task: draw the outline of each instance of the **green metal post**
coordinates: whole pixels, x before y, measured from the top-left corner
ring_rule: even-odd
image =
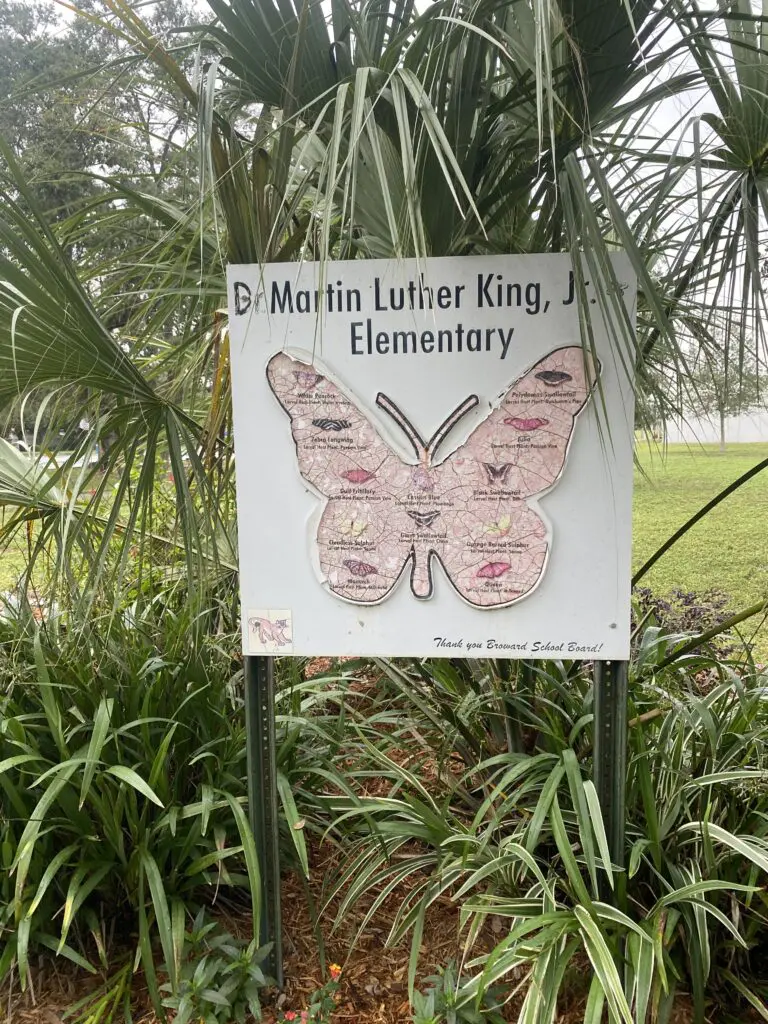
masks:
[[[260,944],[272,943],[272,949],[268,962],[268,970],[276,980],[278,988],[283,987],[280,886],[279,835],[275,726],[274,660],[266,656],[245,656],[244,663],[248,791],[250,824],[255,838],[261,876],[262,906],[259,940]]]
[[[603,816],[612,863],[620,869],[616,892],[612,893],[607,883],[602,896],[623,905],[626,888],[625,861],[625,814],[628,734],[627,715],[628,685],[628,663],[620,661],[597,661],[594,668],[594,780]]]

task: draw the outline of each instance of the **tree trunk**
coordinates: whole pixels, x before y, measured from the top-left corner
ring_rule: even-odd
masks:
[[[720,432],[720,453],[725,452],[726,448],[725,425],[725,412],[722,408],[719,410]]]

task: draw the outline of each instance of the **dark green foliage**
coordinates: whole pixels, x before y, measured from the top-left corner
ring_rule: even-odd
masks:
[[[7,606],[0,627],[0,980],[15,968],[24,984],[32,954],[46,948],[91,971],[112,971],[126,952],[140,955],[155,1008],[162,1010],[156,963],[164,961],[171,999],[197,1000],[198,983],[183,984],[182,964],[201,954],[204,974],[227,972],[240,979],[229,1003],[232,1014],[252,981],[262,951],[242,949],[224,967],[219,961],[232,943],[209,939],[207,925],[185,938],[192,916],[208,905],[249,907],[258,932],[260,895],[255,845],[247,820],[242,670],[235,635],[221,632],[227,609],[209,614],[195,642],[183,601],[174,603],[173,593],[139,611],[140,603],[76,628],[53,610],[42,628],[24,604],[13,616]],[[284,820],[282,864],[309,871],[304,833],[325,830],[321,775],[343,748],[348,726],[332,676],[310,684],[300,680],[301,663],[287,664],[280,697],[278,781]],[[117,970],[97,1000],[105,1015],[127,998],[131,985]],[[296,801],[306,805],[300,819]]]
[[[99,165],[123,166],[131,160],[127,137],[121,138],[116,126],[118,96],[112,94],[94,110],[94,101],[105,80],[95,72],[110,56],[103,37],[81,31],[79,23],[67,32],[59,22],[53,5],[41,3],[21,3],[5,0],[0,5],[0,134],[21,158],[26,176],[39,188],[46,212],[58,220],[76,211],[93,193],[93,185],[81,173]]]
[[[549,1021],[575,954],[587,955],[594,971],[587,1020],[598,1022],[600,1007],[609,1006],[614,1019],[645,1021],[650,1012],[665,1020],[678,987],[693,992],[697,1021],[703,1021],[708,999],[732,999],[734,991],[758,992],[765,981],[760,951],[768,906],[763,892],[768,864],[768,714],[764,677],[748,666],[746,674],[706,653],[681,655],[660,673],[655,667],[684,645],[683,638],[648,628],[640,640],[630,686],[630,763],[627,784],[627,874],[611,865],[598,797],[592,782],[592,683],[583,666],[540,661],[504,680],[493,662],[381,665],[384,673],[374,713],[389,712],[388,733],[347,748],[344,764],[337,764],[339,795],[328,802],[351,854],[338,880],[339,919],[367,892],[374,897],[368,920],[389,891],[407,879],[407,893],[388,938],[412,933],[411,985],[415,978],[425,914],[440,895],[448,892],[460,907],[470,951],[466,964],[468,980],[457,987],[457,1006],[474,1007],[489,987],[522,973],[528,984],[521,1021]],[[472,952],[472,940],[490,914],[504,919],[503,938],[491,955]],[[389,784],[381,796],[369,796],[366,782],[374,773]],[[604,879],[617,896],[617,908],[601,900]],[[505,711],[513,715],[512,729],[505,733]],[[701,677],[709,681],[705,693],[693,681]],[[408,745],[407,764],[396,751]]]
[[[269,952],[269,947],[258,947],[256,940],[247,941],[239,940],[224,930],[214,921],[207,921],[202,909],[186,934],[175,986],[165,983],[160,990],[172,992],[163,999],[163,1005],[175,1011],[174,1024],[188,1024],[192,1019],[198,1024],[245,1024],[246,1014],[259,1021],[261,1015],[259,996],[262,990],[275,982],[264,974],[262,966]]]
[[[4,0],[0,5],[0,134],[22,162],[25,177],[36,190],[43,208],[52,220],[62,221],[81,210],[104,190],[93,174],[117,174],[124,180],[177,195],[185,167],[175,166],[187,119],[175,109],[172,95],[161,78],[148,66],[139,65],[129,44],[114,31],[114,18],[101,0],[85,0],[79,5],[80,17],[60,19],[53,5],[35,0]],[[193,9],[182,0],[160,0],[147,13],[147,30],[168,41],[177,40],[173,33],[194,20]]]
[[[503,1024],[504,1018],[500,1012],[501,1008],[494,999],[492,991],[485,991],[479,1007],[463,1003],[460,996],[462,986],[468,979],[461,977],[454,962],[449,962],[437,975],[426,978],[424,992],[414,992],[413,1001],[413,1024],[476,1024]]]
[[[187,646],[183,624],[168,608],[162,625],[148,617],[136,620],[126,608],[119,629],[104,620],[76,637],[28,631],[19,637],[6,623],[0,691],[0,846],[3,862],[0,884],[0,976],[16,963],[23,982],[31,949],[42,944],[81,963],[96,960],[106,967],[124,946],[139,948],[152,987],[152,942],[158,937],[172,981],[188,908],[249,886],[245,867],[252,844],[244,808],[244,737],[235,667],[219,642]]]

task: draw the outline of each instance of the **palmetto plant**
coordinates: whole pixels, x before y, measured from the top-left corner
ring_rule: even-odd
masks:
[[[100,200],[52,234],[7,147],[0,216],[1,401],[48,392],[66,420],[72,413],[66,395],[76,386],[90,408],[91,441],[111,442],[99,475],[65,466],[49,478],[64,493],[38,507],[40,550],[80,551],[82,579],[130,585],[148,578],[143,552],[160,543],[184,573],[191,600],[202,599],[235,569],[233,501],[224,264],[228,261],[571,250],[580,293],[587,278],[604,282],[600,301],[614,320],[617,358],[636,370],[640,393],[653,382],[644,369],[656,356],[685,382],[686,352],[674,325],[698,321],[704,345],[711,309],[761,339],[762,286],[760,253],[768,135],[768,100],[756,84],[767,69],[766,25],[745,0],[712,11],[688,4],[620,0],[435,3],[422,10],[407,2],[352,4],[214,0],[211,22],[180,37],[189,78],[181,68],[178,45],[155,38],[124,0],[104,5],[103,17],[123,39],[127,58],[156,61],[177,90],[179,105],[195,113],[199,198],[191,205],[142,193],[141,186],[104,179]],[[641,311],[637,346],[610,281],[606,253],[625,246],[638,273]],[[654,115],[661,98],[704,94],[708,108],[683,139],[686,120],[654,139]],[[134,233],[120,263],[107,265],[88,252],[89,233],[105,227]],[[156,524],[154,484],[171,470],[176,522]],[[35,517],[35,502],[26,500],[3,528],[9,533]],[[75,237],[83,259],[74,267],[63,248]],[[738,374],[740,342],[729,353]]]
[[[194,202],[102,175],[100,196],[70,221],[49,225],[7,142],[0,145],[0,405],[44,403],[54,427],[88,413],[82,446],[60,465],[49,458],[47,435],[38,429],[31,454],[0,450],[1,537],[23,536],[30,552],[28,582],[42,583],[75,634],[94,616],[106,638],[159,607],[182,608],[192,644],[230,622],[235,601],[236,551],[225,278],[226,262],[570,251],[579,295],[594,281],[601,311],[613,323],[617,361],[635,372],[641,406],[657,365],[686,385],[690,344],[717,345],[714,321],[732,341],[727,356],[738,374],[747,335],[763,346],[761,257],[768,197],[768,20],[747,0],[709,5],[673,0],[442,0],[419,7],[407,0],[209,0],[211,16],[172,39],[156,39],[129,0],[105,0],[86,15],[113,28],[124,46],[114,80],[134,61],[155,61],[190,125],[189,164],[198,167]],[[314,830],[354,831],[354,891],[420,874],[394,932],[419,931],[425,907],[442,890],[460,893],[471,932],[489,911],[514,919],[508,938],[490,959],[476,962],[469,1000],[516,964],[526,968],[530,985],[522,1020],[551,1020],[561,977],[577,944],[586,949],[596,972],[587,1017],[642,1020],[648,1010],[662,1015],[677,976],[693,979],[698,1019],[714,961],[744,995],[740,966],[763,914],[761,894],[752,891],[765,866],[763,803],[721,798],[761,781],[764,726],[761,686],[725,677],[708,697],[680,696],[647,719],[648,675],[676,694],[700,655],[658,654],[664,643],[650,635],[639,657],[632,779],[635,807],[629,907],[618,911],[599,898],[614,876],[587,772],[591,707],[588,680],[575,669],[547,664],[516,691],[493,668],[380,666],[389,686],[406,699],[408,720],[390,702],[359,722],[359,763],[345,774],[333,765],[340,735],[323,715],[329,694],[299,682],[285,700],[284,786],[285,816]],[[15,796],[26,813],[43,800],[69,822],[114,801],[128,807],[167,855],[171,824],[146,793],[139,811],[136,777],[155,790],[154,764],[103,759],[121,703],[101,688],[77,697],[44,684],[38,692],[49,735],[40,751],[34,734],[13,737],[28,785]],[[141,913],[153,902],[168,964],[184,927],[141,857],[124,882]],[[390,756],[385,736],[415,722],[445,774],[438,793]],[[25,858],[45,837],[40,830],[11,859],[16,880],[4,903],[16,923],[11,958],[23,961],[35,897],[21,882]],[[640,282],[638,333],[626,322],[607,256],[618,246],[627,250]],[[661,132],[659,103],[670,98],[702,101]],[[361,780],[373,774],[391,779],[391,796],[373,803],[360,796]],[[111,233],[127,240],[119,260],[105,260],[95,240]],[[324,763],[299,745],[307,728],[323,741]],[[388,855],[413,841],[419,852],[391,866]],[[82,465],[82,455],[99,441],[100,465]],[[126,717],[120,739],[130,750],[134,726]],[[194,800],[191,821],[204,824],[204,801]],[[87,883],[74,868],[71,901]],[[76,779],[81,805],[68,814]],[[290,830],[301,862],[301,830]],[[348,801],[325,792],[332,781]]]

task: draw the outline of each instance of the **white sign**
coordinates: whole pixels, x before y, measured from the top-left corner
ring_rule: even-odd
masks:
[[[633,393],[617,343],[603,323],[593,289],[588,285],[596,358],[584,352],[570,258],[564,255],[538,255],[234,266],[228,274],[244,653],[255,654],[521,657],[528,658],[623,659],[629,656]],[[627,259],[619,254],[613,264],[633,323],[636,284]]]

